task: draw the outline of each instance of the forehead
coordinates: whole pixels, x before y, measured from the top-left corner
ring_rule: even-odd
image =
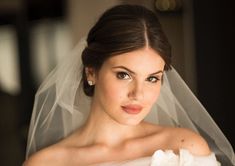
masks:
[[[136,69],[137,70],[141,69],[144,70],[148,70],[152,71],[157,70],[163,70],[165,63],[162,57],[156,52],[153,49],[149,48],[145,48],[141,49],[118,55],[111,57],[105,61],[104,66],[112,67],[113,66],[123,66],[131,68],[132,70]]]

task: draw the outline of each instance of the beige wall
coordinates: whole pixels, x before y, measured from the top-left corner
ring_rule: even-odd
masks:
[[[68,20],[71,27],[72,35],[73,33],[73,38],[74,42],[77,42],[81,37],[86,36],[88,32],[91,27],[96,21],[103,12],[104,11],[108,8],[114,5],[118,4],[118,0],[69,0],[68,7]]]

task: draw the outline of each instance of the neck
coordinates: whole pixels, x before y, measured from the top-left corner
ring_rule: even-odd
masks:
[[[98,107],[92,104],[90,114],[86,123],[83,127],[81,131],[81,134],[86,142],[85,144],[89,145],[96,144],[102,144],[107,146],[112,147],[118,146],[122,144],[126,141],[130,139],[139,137],[143,135],[144,128],[142,127],[141,123],[135,126],[133,126],[122,124],[119,123],[110,117],[106,112],[102,110]]]

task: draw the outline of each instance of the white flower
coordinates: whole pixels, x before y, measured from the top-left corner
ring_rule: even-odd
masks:
[[[151,166],[200,166],[204,165],[209,166],[220,166],[220,163],[217,161],[214,153],[209,154],[211,155],[205,156],[196,156],[191,154],[188,150],[184,149],[180,149],[179,155],[177,155],[171,150],[161,151],[163,150],[157,150],[153,155],[151,159]]]
[[[179,166],[179,156],[175,154],[174,154],[172,150],[168,150],[164,152],[165,151],[159,150],[158,150],[153,154],[151,162],[151,166]]]

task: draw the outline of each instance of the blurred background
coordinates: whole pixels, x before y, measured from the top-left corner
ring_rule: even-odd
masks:
[[[232,68],[234,63],[231,59],[234,55],[234,35],[233,16],[234,11],[233,7],[228,1],[210,0],[205,1],[203,0],[0,0],[0,111],[0,130],[1,134],[0,139],[0,166],[17,166],[22,165],[25,157],[25,152],[28,128],[36,90],[42,81],[46,76],[60,60],[77,42],[83,36],[85,36],[90,28],[95,22],[103,11],[112,6],[118,4],[137,4],[145,6],[158,13],[160,20],[173,48],[173,65],[178,71],[182,77],[202,103],[234,147],[235,146],[234,111],[233,103],[234,99],[234,73]]]

